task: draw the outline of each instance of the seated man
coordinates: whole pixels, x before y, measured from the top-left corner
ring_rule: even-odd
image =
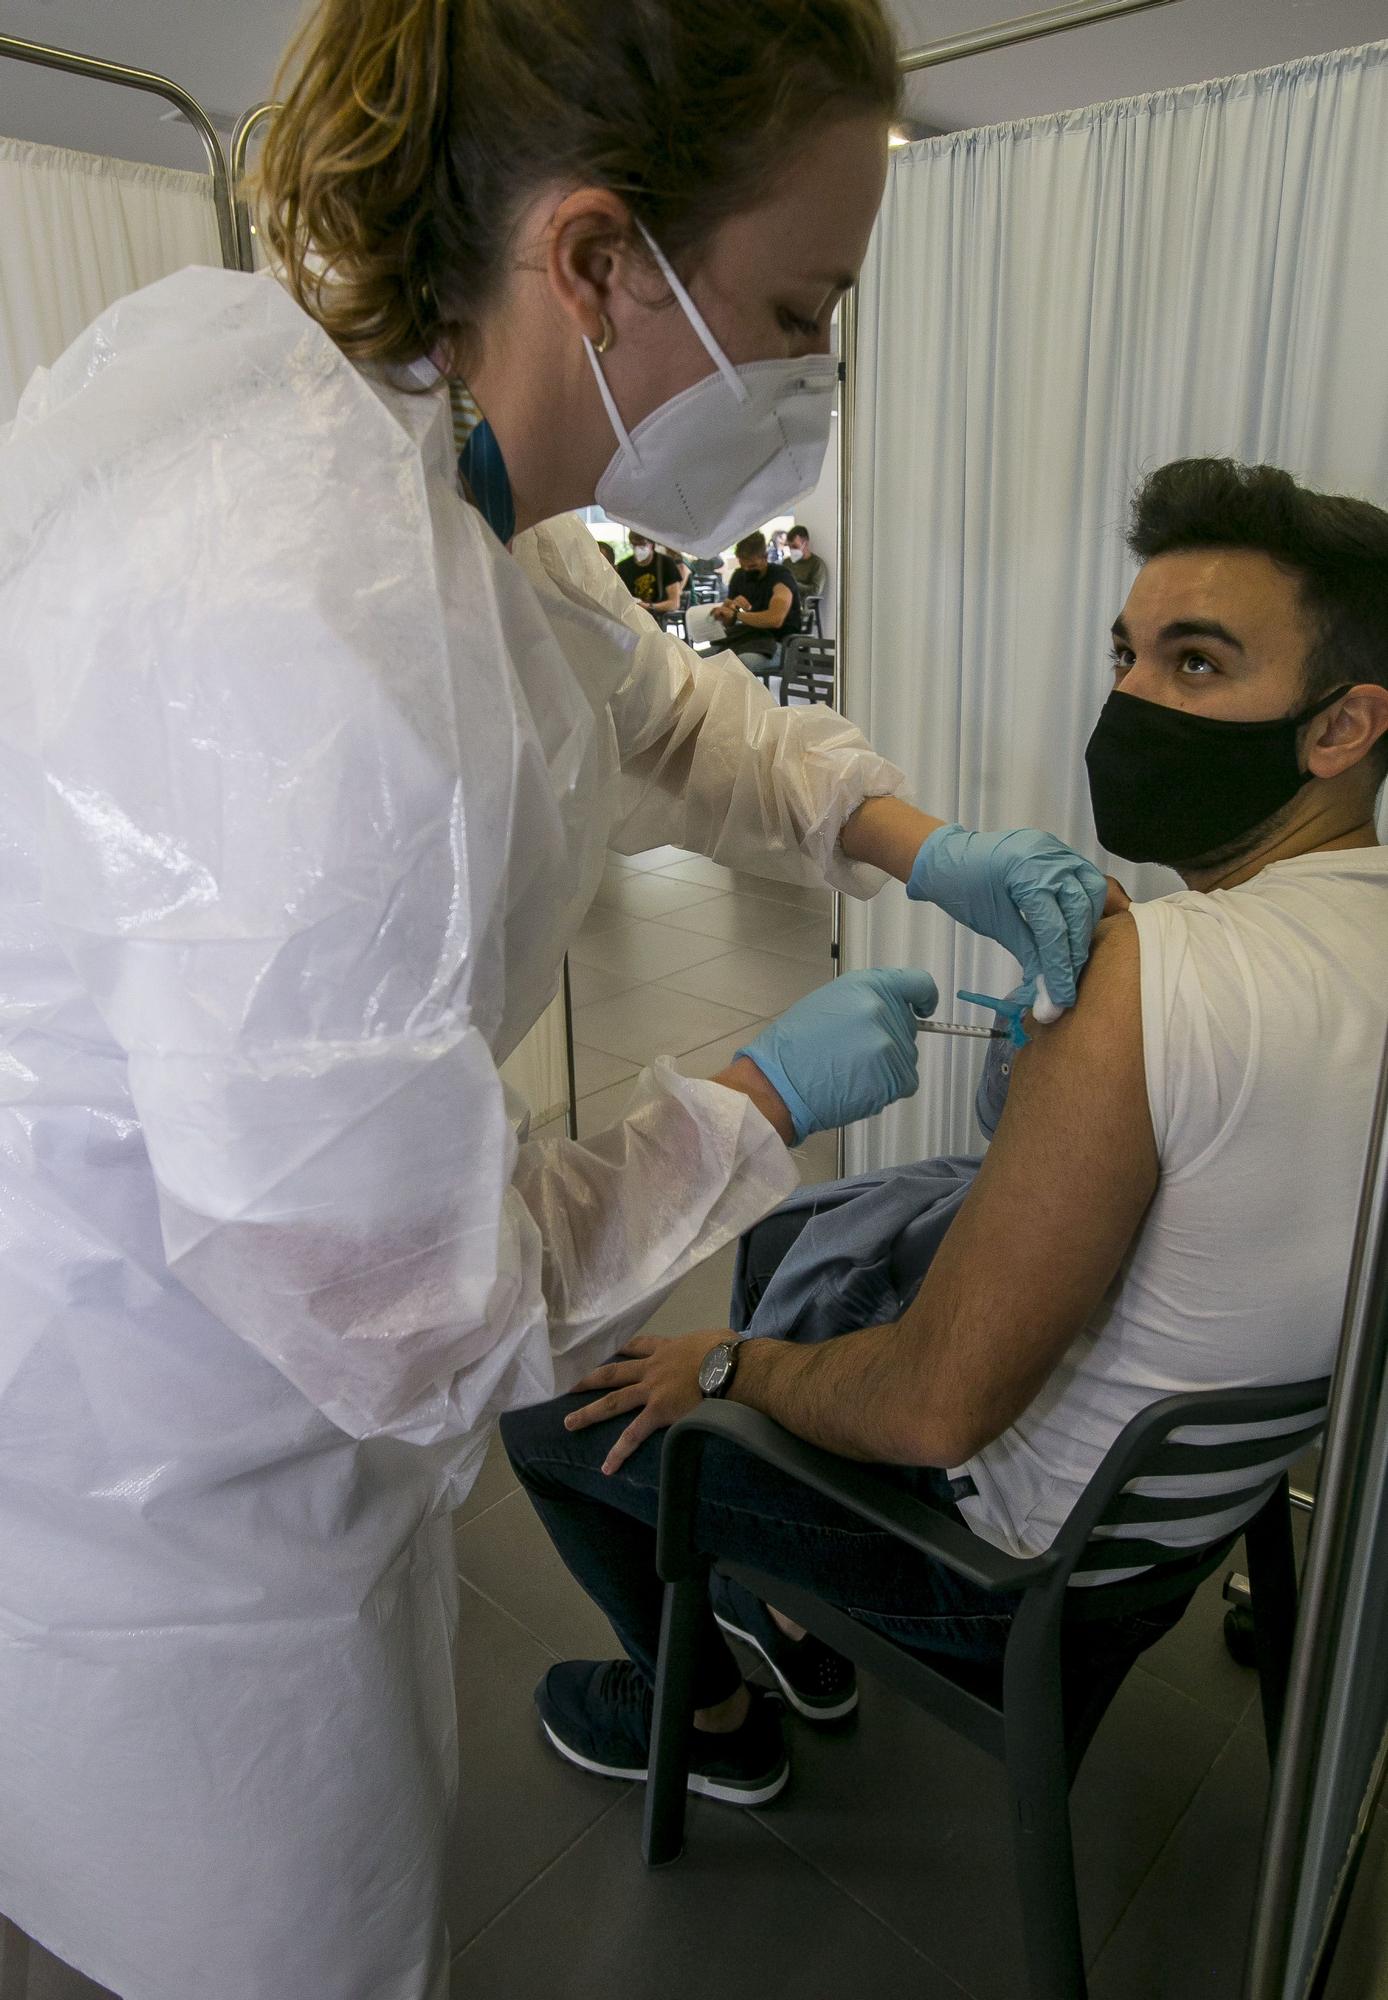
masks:
[[[753,673],[765,677],[782,641],[801,631],[801,608],[798,584],[786,568],[769,560],[765,535],[757,533],[742,538],[735,551],[739,565],[729,582],[727,599],[711,607],[712,615],[724,626],[726,636],[709,648],[713,652],[733,651]]]
[[[828,584],[828,571],[824,559],[812,551],[810,532],[805,526],[797,524],[788,531],[788,569],[797,582],[803,597],[822,598]]]
[[[1164,467],[1136,496],[1130,545],[1143,564],[1112,635],[1115,683],[1086,751],[1097,830],[1110,851],[1176,866],[1187,886],[1102,925],[1075,1008],[1018,1054],[993,1144],[977,1170],[933,1162],[945,1227],[916,1295],[881,1306],[880,1289],[805,1282],[768,1315],[802,1247],[784,1209],[753,1232],[743,1253],[745,1287],[766,1292],[752,1323],[797,1336],[729,1342],[726,1331],[633,1341],[571,1397],[502,1420],[512,1462],[566,1564],[612,1619],[629,1659],[556,1665],[536,1693],[544,1728],[559,1752],[593,1771],[643,1777],[661,1602],[654,1557],[661,1429],[707,1392],[728,1394],[827,1450],[880,1464],[905,1486],[954,1507],[977,1534],[1018,1555],[1047,1549],[1123,1425],[1150,1403],[1177,1391],[1312,1379],[1333,1366],[1376,1077],[1388,1028],[1388,851],[1378,844],[1373,813],[1388,754],[1388,515],[1365,503],[1307,492],[1282,472],[1202,459]],[[1016,1600],[981,1590],[718,1442],[705,1458],[713,1547],[806,1586],[908,1647],[996,1664]],[[746,1686],[719,1624],[753,1641],[802,1715],[840,1715],[856,1698],[850,1665],[732,1584],[717,1581],[698,1646],[692,1789],[751,1805],[775,1795],[787,1772],[776,1707]],[[1179,1612],[1162,1620],[1076,1624],[1070,1666],[1131,1659]],[[878,1179],[888,1242],[903,1222],[897,1182]],[[1167,1538],[1200,1547],[1212,1532],[1196,1518]],[[822,1204],[863,1191],[862,1183],[817,1192]]]
[[[682,566],[679,561],[638,534],[633,534],[630,555],[614,566],[633,598],[661,621],[678,610],[683,586]]]

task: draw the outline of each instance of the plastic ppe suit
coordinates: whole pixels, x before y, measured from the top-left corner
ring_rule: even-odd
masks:
[[[507,554],[455,490],[445,401],[377,383],[353,369],[272,280],[191,269],[117,305],[27,390],[0,462],[0,1910],[127,2000],[430,2000],[447,1990],[440,1878],[455,1779],[453,1503],[468,1489],[497,1411],[562,1389],[641,1319],[684,1271],[762,1215],[796,1183],[782,1143],[741,1096],[656,1066],[626,1121],[591,1143],[516,1143],[496,1068],[546,1007],[606,848],[679,842],[726,861],[869,893],[881,879],[834,856],[842,819],[900,776],[826,710],[780,711],[739,667],[697,661],[632,604],[580,523],[550,523]]]

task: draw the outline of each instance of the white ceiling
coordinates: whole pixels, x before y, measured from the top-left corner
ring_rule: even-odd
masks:
[[[1032,116],[1247,71],[1388,36],[1388,0],[1177,0],[1172,4],[920,72],[908,78],[908,108],[913,116],[939,128],[958,129]],[[900,28],[903,48],[916,48],[1006,19],[1041,10],[1049,0],[887,0]]]
[[[1388,0],[1175,0],[1175,4],[924,73],[910,81],[910,111],[933,125],[955,128],[1041,113],[1244,70],[1388,35]],[[278,56],[298,14],[298,0],[2,0],[0,30],[172,75],[211,112],[234,115],[267,95]],[[160,100],[0,59],[0,134],[189,167],[202,165],[201,145],[188,129],[160,122]],[[888,0],[909,48],[1034,10],[1041,0]]]

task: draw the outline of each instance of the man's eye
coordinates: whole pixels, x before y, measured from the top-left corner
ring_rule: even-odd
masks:
[[[1110,652],[1110,665],[1116,674],[1127,673],[1135,662],[1135,656],[1130,649],[1114,645]]]
[[[1218,672],[1217,666],[1206,656],[1194,652],[1182,656],[1181,665],[1182,672],[1191,674],[1195,677],[1206,677]]]

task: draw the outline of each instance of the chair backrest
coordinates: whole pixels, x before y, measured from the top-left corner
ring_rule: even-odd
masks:
[[[687,587],[693,603],[710,604],[719,601],[722,595],[722,585],[720,576],[715,573],[696,573],[691,574]]]
[[[832,700],[835,669],[835,643],[802,633],[785,641],[780,669],[784,687],[797,679],[804,680],[812,699]]]
[[[802,609],[803,629],[817,638],[823,636],[821,613],[822,597],[820,593],[802,594]]]
[[[1259,1512],[1282,1475],[1319,1436],[1325,1421],[1330,1381],[1320,1378],[1309,1382],[1264,1388],[1215,1389],[1168,1397],[1149,1406],[1124,1427],[1057,1537],[1052,1552],[1071,1587],[1118,1584],[1167,1564],[1186,1563],[1201,1550],[1228,1540]]]
[[[1196,1552],[1233,1535],[1258,1512],[1278,1479],[1319,1436],[1325,1420],[1329,1381],[1323,1379],[1269,1388],[1216,1389],[1165,1398],[1144,1409],[1121,1431],[1053,1546],[1077,1586],[1115,1583],[1161,1563],[1188,1560]],[[913,1294],[939,1243],[939,1221],[927,1211],[906,1225],[892,1250],[891,1278],[902,1300]]]

